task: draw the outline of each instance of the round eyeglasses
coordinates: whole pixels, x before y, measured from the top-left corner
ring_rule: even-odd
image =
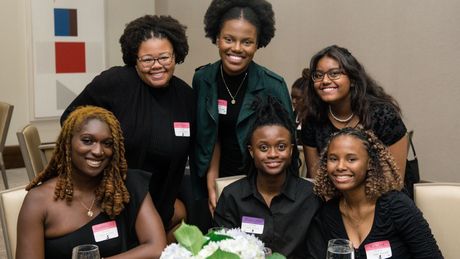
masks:
[[[167,54],[163,55],[159,56],[161,57],[155,58],[149,55],[143,56],[139,58],[138,59],[138,60],[145,69],[150,68],[158,61],[159,64],[163,66],[167,66],[171,64],[173,60],[174,55],[172,54]]]
[[[326,74],[330,80],[337,80],[344,74],[345,74],[343,70],[338,68],[333,68],[335,69],[331,69],[326,72],[316,71],[314,71],[311,75],[312,80],[316,82],[322,81],[324,78]]]

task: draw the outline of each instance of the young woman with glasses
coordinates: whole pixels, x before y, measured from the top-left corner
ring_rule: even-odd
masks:
[[[192,88],[182,80],[174,76],[175,65],[183,62],[188,53],[189,48],[185,32],[186,28],[175,19],[169,16],[158,16],[146,15],[130,22],[126,27],[120,41],[125,66],[115,66],[97,76],[69,106],[61,117],[61,123],[75,107],[82,105],[93,105],[103,107],[113,112],[120,122],[125,140],[126,156],[129,168],[146,170],[152,174],[150,183],[144,183],[150,187],[150,193],[163,221],[166,230],[172,230],[185,216],[185,209],[181,201],[176,200],[183,176],[186,163],[192,141],[195,115],[195,105]]]
[[[253,60],[255,54],[259,48],[267,46],[275,34],[274,15],[271,4],[264,0],[213,0],[209,6],[204,19],[206,36],[217,46],[220,58],[217,62],[199,68],[195,73],[192,84],[197,96],[197,125],[200,129],[197,133],[195,149],[195,156],[192,167],[194,175],[201,177],[206,176],[210,211],[214,211],[216,204],[215,178],[219,177],[236,175],[245,173],[242,169],[246,149],[245,140],[255,116],[251,104],[257,96],[265,96],[270,95],[276,97],[293,118],[290,96],[284,79],[271,71],[257,64]]]
[[[312,57],[310,64],[311,77],[306,90],[305,101],[301,111],[303,123],[300,137],[304,146],[304,152],[307,164],[308,176],[314,178],[321,150],[325,147],[328,139],[331,134],[347,127],[355,127],[360,125],[366,129],[373,130],[379,139],[387,146],[394,157],[397,165],[399,174],[404,179],[408,143],[407,130],[401,118],[401,111],[395,99],[384,91],[366,72],[364,68],[347,49],[334,45],[325,48]]]

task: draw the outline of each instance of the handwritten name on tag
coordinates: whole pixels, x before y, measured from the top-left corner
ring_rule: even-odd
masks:
[[[111,239],[116,238],[119,236],[116,223],[113,219],[112,221],[110,221],[92,226],[93,233],[95,241],[98,242]]]
[[[383,259],[392,257],[392,253],[390,244],[388,240],[384,240],[384,241],[375,242],[367,244],[365,246],[366,255],[368,259]]]
[[[188,122],[174,122],[174,126],[175,136],[180,137],[190,137],[190,123]]]
[[[218,102],[218,113],[224,115],[228,114],[227,113],[227,101],[225,100],[219,99]]]

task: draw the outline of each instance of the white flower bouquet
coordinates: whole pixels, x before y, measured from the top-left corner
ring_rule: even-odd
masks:
[[[183,223],[174,233],[178,242],[167,246],[159,259],[262,259],[266,258],[275,259],[285,259],[285,257],[278,253],[265,257],[264,246],[263,242],[253,235],[244,233],[239,229],[223,229],[212,231],[204,236],[196,226],[188,225]]]

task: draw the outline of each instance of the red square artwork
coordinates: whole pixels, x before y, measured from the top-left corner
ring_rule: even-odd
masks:
[[[56,69],[56,73],[85,73],[86,71],[85,46],[85,42],[55,42]]]

